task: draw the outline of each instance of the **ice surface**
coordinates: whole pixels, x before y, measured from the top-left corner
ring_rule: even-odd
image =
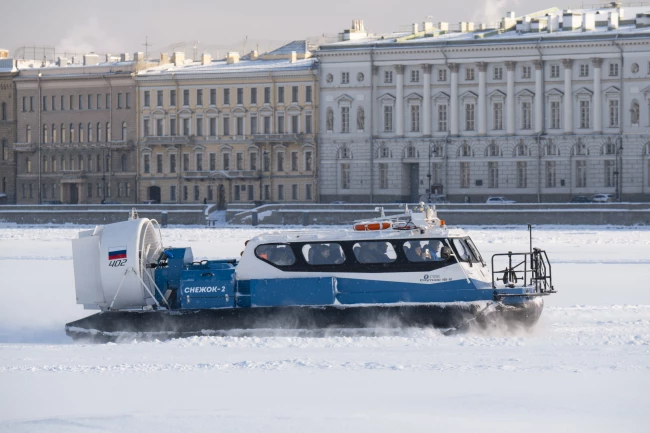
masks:
[[[63,324],[93,313],[75,305],[71,241],[84,226],[0,226],[0,432],[156,431],[319,432],[471,431],[528,432],[572,431],[607,432],[646,432],[649,424],[650,348],[650,228],[641,227],[541,227],[534,230],[533,244],[548,251],[559,293],[546,299],[546,309],[533,333],[445,336],[433,329],[410,329],[370,336],[353,332],[312,337],[278,333],[255,336],[198,337],[161,342],[124,341],[118,344],[74,344],[64,335]],[[258,228],[176,228],[163,229],[164,245],[191,246],[197,259],[237,257],[246,240],[266,230]],[[486,260],[494,253],[528,250],[528,231],[523,227],[466,227]]]

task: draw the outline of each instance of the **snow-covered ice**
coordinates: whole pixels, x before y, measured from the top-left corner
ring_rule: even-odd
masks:
[[[534,230],[534,245],[547,250],[553,267],[554,284],[560,293],[547,298],[541,321],[532,333],[446,336],[433,329],[410,329],[369,336],[353,332],[303,338],[289,333],[252,336],[198,337],[161,342],[124,341],[118,344],[75,344],[64,335],[63,324],[92,313],[75,304],[71,242],[82,226],[0,226],[0,432],[160,431],[319,432],[471,431],[528,432],[574,431],[603,432],[647,432],[650,417],[650,227],[539,227]],[[196,258],[236,257],[247,240],[265,228],[212,228],[163,228],[165,245],[192,246]],[[505,227],[466,227],[486,259],[494,253],[528,250],[528,232],[524,226]]]

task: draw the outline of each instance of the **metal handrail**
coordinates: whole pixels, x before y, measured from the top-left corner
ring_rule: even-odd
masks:
[[[555,292],[552,282],[551,264],[545,251],[535,248],[530,252],[515,253],[511,252],[498,254],[494,254],[491,259],[492,279],[492,289],[504,288],[527,287],[534,287],[534,293],[545,294]],[[506,268],[497,270],[495,268],[495,257],[508,257]],[[497,287],[497,281],[501,280],[504,285]]]

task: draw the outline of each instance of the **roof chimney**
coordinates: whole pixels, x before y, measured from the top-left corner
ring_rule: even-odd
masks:
[[[449,30],[449,23],[447,22],[439,22],[438,25],[439,30],[441,31],[445,31],[445,32]]]
[[[618,12],[609,12],[608,17],[608,30],[617,29],[618,29],[619,25],[619,17]]]
[[[291,54],[290,59],[290,63],[295,63],[297,60],[297,55],[296,51],[292,51]]]
[[[593,13],[585,13],[583,16],[583,31],[591,31],[595,30],[595,14]]]
[[[160,64],[168,64],[170,63],[169,54],[167,53],[160,53]]]
[[[203,53],[201,56],[201,64],[204,65],[209,65],[211,62],[211,55],[208,53]]]
[[[173,64],[176,66],[183,66],[185,62],[185,53],[183,52],[174,52],[173,55]]]
[[[412,26],[412,32],[413,34],[418,33],[419,29],[419,27],[417,23],[413,23]]]
[[[227,55],[227,64],[231,64],[238,63],[240,59],[240,54],[237,52],[228,52]]]
[[[120,61],[122,62],[126,62],[131,60],[129,53],[121,53],[120,56]]]
[[[97,54],[91,53],[83,56],[83,65],[86,66],[93,66],[98,64],[99,62],[99,57]]]
[[[133,55],[133,61],[135,61],[137,63],[143,62],[145,61],[144,54],[143,52],[135,52]]]

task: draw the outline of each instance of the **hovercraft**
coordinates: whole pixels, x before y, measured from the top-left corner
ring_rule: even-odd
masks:
[[[231,331],[354,329],[380,329],[410,327],[434,327],[460,332],[471,327],[487,328],[499,323],[511,327],[533,327],[541,315],[544,296],[554,293],[550,263],[545,251],[531,247],[528,252],[496,254],[492,257],[490,270],[470,237],[461,229],[450,229],[437,216],[435,208],[421,204],[410,211],[406,205],[404,214],[387,217],[380,207],[381,217],[367,221],[356,221],[350,229],[285,231],[262,234],[248,241],[239,260],[194,260],[191,248],[164,247],[157,221],[132,215],[130,219],[79,233],[79,238],[72,241],[77,303],[100,312],[66,325],[66,334],[75,339],[85,338],[109,342],[125,336],[163,339],[199,335],[219,335]]]

